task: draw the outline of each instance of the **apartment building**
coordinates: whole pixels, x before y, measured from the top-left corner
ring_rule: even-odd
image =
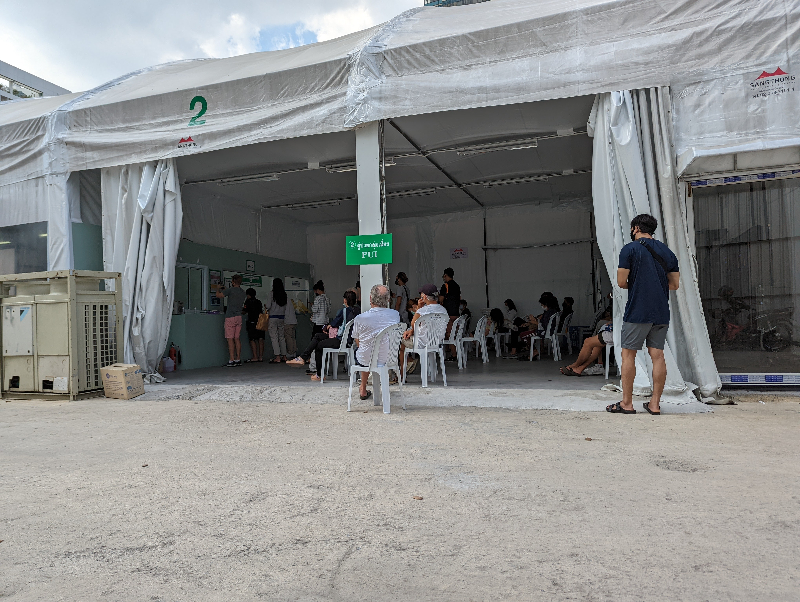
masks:
[[[0,60],[0,102],[21,98],[33,98],[45,96],[55,96],[69,93],[70,91],[4,62]]]

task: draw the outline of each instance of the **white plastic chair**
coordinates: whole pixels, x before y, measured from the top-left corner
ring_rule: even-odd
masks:
[[[446,386],[445,356],[443,344],[449,322],[449,315],[440,313],[423,315],[417,322],[414,329],[414,348],[403,347],[404,363],[407,367],[407,356],[412,353],[418,354],[420,359],[420,368],[422,379],[422,387],[427,389],[429,376],[432,383],[436,380],[436,355],[439,356],[442,372],[444,386]],[[406,369],[402,379],[405,384],[407,374]],[[434,355],[433,363],[429,361],[430,353]]]
[[[488,355],[485,332],[487,317],[483,315],[478,321],[473,336],[469,337],[465,336],[461,338],[461,345],[464,350],[462,356],[464,367],[466,367],[467,355],[465,346],[471,343],[475,343],[476,358],[480,356],[485,364],[488,362]]]
[[[406,331],[406,326],[403,322],[386,327],[378,334],[375,339],[369,366],[365,367],[359,365],[354,361],[349,368],[350,380],[348,400],[348,412],[351,411],[352,391],[357,375],[361,372],[367,372],[375,375],[373,380],[374,398],[374,406],[383,405],[383,413],[390,414],[389,371],[393,370],[399,374],[398,351],[402,334]],[[388,345],[387,362],[383,365],[378,365],[378,358],[382,345]],[[400,390],[402,391],[402,381],[400,381]]]
[[[496,357],[500,358],[502,355],[502,351],[503,347],[507,347],[510,336],[510,332],[502,333],[497,331],[497,323],[492,322],[489,332],[486,336],[487,345],[490,338],[494,341],[496,353]]]
[[[554,332],[557,325],[557,320],[560,314],[558,313],[554,313],[547,322],[543,336],[534,335],[530,339],[530,344],[529,361],[533,361],[533,348],[535,340],[538,344],[539,357],[543,357],[542,352],[543,354],[542,341],[550,341],[552,350],[553,350],[554,361],[558,361],[560,358],[560,350],[558,349],[557,334]]]
[[[464,329],[466,325],[466,316],[460,316],[453,324],[451,329],[450,338],[445,340],[442,342],[443,346],[451,345],[455,346],[457,354],[457,364],[459,369],[464,369],[466,362],[462,357],[464,354],[461,342],[464,334]]]
[[[560,338],[563,337],[567,346],[569,356],[573,353],[571,339],[569,335],[569,328],[574,312],[569,314],[565,320],[562,330],[556,333],[555,337],[556,343],[558,346],[558,354],[560,358],[561,356]]]
[[[611,351],[614,346],[613,342],[606,344],[605,355],[605,379],[607,380],[609,377],[609,372]],[[619,358],[617,358],[617,376],[621,376],[621,370]]]
[[[353,319],[345,324],[342,330],[341,342],[339,348],[324,348],[322,355],[322,363],[320,384],[322,384],[327,373],[328,361],[329,356],[333,356],[332,371],[334,380],[338,380],[338,371],[339,355],[345,355],[345,369],[349,371],[349,366],[354,365],[354,349],[347,346],[348,339],[353,325]]]

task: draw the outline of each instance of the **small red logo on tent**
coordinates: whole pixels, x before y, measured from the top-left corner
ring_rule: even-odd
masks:
[[[757,80],[760,79],[782,75],[787,75],[779,66],[774,72],[770,73],[764,71],[758,76]]]
[[[201,146],[194,141],[192,137],[181,138],[177,146],[178,150],[179,149],[199,148]]]

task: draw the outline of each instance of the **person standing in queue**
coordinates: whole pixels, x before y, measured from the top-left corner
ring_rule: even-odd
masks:
[[[264,349],[265,345],[265,331],[257,329],[258,320],[263,311],[263,304],[256,296],[256,291],[252,288],[248,288],[245,292],[247,297],[244,303],[244,310],[247,318],[246,325],[246,329],[252,353],[252,358],[244,363],[259,362],[263,362]]]
[[[396,289],[394,309],[398,311],[401,316],[401,320],[411,319],[406,309],[410,297],[407,283],[409,279],[407,275],[403,272],[398,272],[395,281]]]
[[[272,345],[274,357],[268,363],[275,364],[287,361],[287,357],[286,342],[285,337],[284,322],[288,304],[290,303],[281,278],[274,278],[272,288],[269,309],[270,316],[268,329]]]
[[[453,279],[454,275],[454,271],[450,266],[444,270],[442,278],[443,284],[439,292],[439,304],[443,306],[447,312],[449,317],[449,321],[446,332],[446,339],[450,338],[451,331],[453,324],[460,314],[461,289],[457,282]],[[449,355],[446,361],[456,361],[457,353],[454,345],[448,345]]]
[[[630,234],[632,242],[621,248],[617,278],[618,287],[629,290],[621,332],[622,381],[623,401],[607,406],[606,410],[611,413],[636,414],[632,398],[636,367],[635,362],[636,354],[645,344],[653,364],[652,395],[650,402],[642,405],[647,412],[654,415],[660,415],[660,399],[664,389],[667,371],[664,350],[670,318],[669,291],[679,289],[679,269],[677,257],[667,246],[652,237],[659,223],[652,215],[639,214],[631,222]]]
[[[297,322],[296,312],[293,300],[290,298],[287,303],[284,321],[284,333],[286,345],[287,358],[291,359],[297,356],[296,330]]]
[[[314,283],[314,292],[316,296],[312,308],[312,314],[311,318],[312,324],[312,336],[323,332],[323,327],[329,323],[329,315],[331,307],[331,302],[325,293],[324,284],[321,280]]]
[[[240,336],[242,324],[242,316],[244,303],[246,299],[246,292],[241,288],[242,276],[236,273],[231,279],[231,286],[215,293],[217,298],[227,298],[227,305],[224,322],[224,334],[227,342],[229,353],[229,361],[224,367],[233,367],[242,365],[241,358],[241,341]]]

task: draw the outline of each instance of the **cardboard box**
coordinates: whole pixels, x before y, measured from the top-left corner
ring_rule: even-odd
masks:
[[[106,398],[122,399],[124,400],[131,399],[144,394],[144,388],[142,371],[138,365],[134,364],[127,364],[117,363],[102,368],[102,376]]]

